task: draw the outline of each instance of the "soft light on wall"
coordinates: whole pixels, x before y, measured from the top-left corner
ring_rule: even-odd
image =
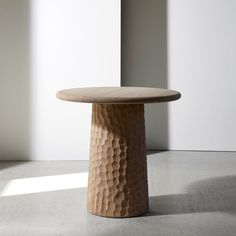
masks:
[[[55,98],[55,92],[60,89],[74,87],[99,86],[119,86],[120,82],[120,64],[119,55],[120,51],[119,30],[119,1],[100,0],[102,1],[91,0],[32,0],[32,60],[33,64],[32,77],[32,104],[33,124],[32,122],[33,140],[32,145],[33,149],[32,156],[35,159],[63,159],[67,160],[76,159],[88,159],[89,149],[90,119],[91,115],[90,106],[73,103],[65,103]]]
[[[120,86],[120,2],[107,0],[5,0],[0,2],[0,27],[1,31],[0,46],[1,51],[0,60],[0,100],[1,104],[0,129],[0,160],[61,160],[83,160],[88,159],[89,149],[90,119],[91,113],[89,105],[70,103],[65,103],[56,99],[55,95],[57,90],[73,87],[98,86]]]

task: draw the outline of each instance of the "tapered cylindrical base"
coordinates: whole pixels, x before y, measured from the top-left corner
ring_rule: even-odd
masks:
[[[140,215],[144,213],[148,210],[148,194],[147,173],[146,156],[145,133],[144,110],[144,104],[93,104],[92,113],[92,125],[91,130],[90,153],[89,174],[88,197],[88,209],[92,214],[108,217],[130,217]]]

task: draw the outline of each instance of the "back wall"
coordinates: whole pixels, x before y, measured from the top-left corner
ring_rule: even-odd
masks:
[[[236,22],[236,2],[232,0],[171,0],[167,1],[163,0],[123,0],[122,5],[122,85],[130,85],[161,87],[179,90],[182,94],[182,98],[178,101],[168,104],[154,104],[146,106],[147,147],[150,149],[193,150],[236,151],[236,107],[235,103],[236,99]]]
[[[88,159],[89,151],[90,122],[91,114],[91,105],[65,102],[56,99],[56,91],[62,89],[73,87],[94,86],[120,86],[120,1],[100,0],[0,0],[0,67],[0,100],[1,104],[0,127],[0,160],[83,160]]]

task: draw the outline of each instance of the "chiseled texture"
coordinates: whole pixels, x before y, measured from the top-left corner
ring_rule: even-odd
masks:
[[[90,151],[89,178],[88,195],[88,209],[92,214],[110,217],[127,217],[136,216],[145,213],[148,209],[148,196],[147,173],[146,158],[145,137],[144,104],[127,105],[115,104],[93,104],[92,115],[92,119]]]

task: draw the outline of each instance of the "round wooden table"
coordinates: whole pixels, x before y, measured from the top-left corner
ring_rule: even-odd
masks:
[[[144,110],[144,103],[157,103],[173,101],[179,99],[181,96],[179,92],[171,90],[155,88],[135,87],[90,87],[88,88],[80,88],[68,89],[57,92],[57,98],[68,101],[77,102],[93,103],[92,108],[92,117],[90,147],[89,175],[88,190],[88,199],[87,203],[89,211],[96,215],[108,217],[130,217],[140,215],[147,211],[149,205],[147,175],[146,152]]]

